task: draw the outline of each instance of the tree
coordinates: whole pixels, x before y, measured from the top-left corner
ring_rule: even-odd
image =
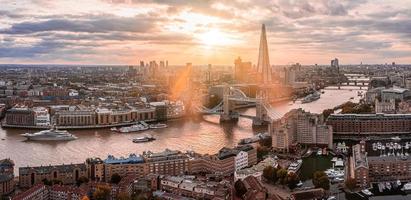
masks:
[[[82,177],[79,177],[76,183],[77,186],[79,186],[83,184],[84,183],[88,183],[89,181],[90,180],[86,177],[84,176],[80,176]]]
[[[286,177],[288,173],[289,172],[285,169],[279,169],[277,172],[277,177],[279,180],[281,184],[286,184]]]
[[[93,194],[94,199],[97,200],[108,200],[110,198],[111,188],[110,186],[104,185],[99,185],[98,187],[97,185],[95,192]]]
[[[317,188],[322,188],[326,190],[329,190],[330,186],[330,182],[327,175],[322,171],[316,171],[313,176],[313,177],[312,181],[314,186]]]
[[[278,169],[273,167],[274,166],[268,166],[264,168],[263,172],[263,176],[267,181],[272,183],[276,183],[278,179],[277,177],[277,173]]]
[[[263,157],[267,155],[269,153],[269,149],[267,147],[263,146],[258,146],[257,149],[257,157],[259,160],[263,159]]]
[[[237,180],[234,185],[237,198],[238,197],[242,197],[247,191],[246,187],[245,187],[243,182],[241,180]]]
[[[355,179],[353,178],[348,178],[345,182],[346,189],[347,187],[349,190],[353,190],[357,188],[357,183]]]
[[[42,181],[44,185],[51,186],[52,185],[52,181],[47,180],[49,179],[44,178]]]
[[[287,174],[286,181],[288,185],[289,188],[292,189],[296,188],[298,183],[299,183],[300,180],[297,174],[293,172],[291,172]]]
[[[127,193],[123,192],[122,192],[118,194],[116,199],[119,200],[132,200],[132,198]]]
[[[121,180],[122,178],[119,174],[115,173],[111,176],[111,183],[118,184]]]
[[[322,114],[323,114],[324,119],[327,119],[329,115],[334,113],[334,109],[325,109]]]

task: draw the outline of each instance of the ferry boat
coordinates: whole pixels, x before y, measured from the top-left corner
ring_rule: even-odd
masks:
[[[145,126],[141,124],[136,124],[134,125],[120,128],[119,131],[121,133],[126,133],[137,132],[147,130],[150,128],[147,126]]]
[[[21,134],[22,136],[27,138],[28,140],[39,141],[66,141],[73,140],[77,139],[77,137],[65,130],[61,130],[51,129],[49,130],[45,130],[34,133],[29,133]]]
[[[297,173],[300,168],[301,168],[303,161],[304,160],[300,159],[295,162],[293,162],[289,165],[288,169],[289,174],[290,172]]]
[[[147,136],[139,137],[138,137],[132,140],[134,143],[138,143],[149,142],[155,140],[155,138],[151,135],[145,135]]]
[[[305,97],[304,98],[302,101],[302,103],[309,103],[319,99],[321,95],[316,91],[312,94],[310,94]]]
[[[153,129],[156,129],[167,128],[167,125],[166,124],[158,123],[156,124],[151,124],[150,123],[149,128]]]

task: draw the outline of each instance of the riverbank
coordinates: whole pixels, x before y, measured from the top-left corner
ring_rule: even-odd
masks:
[[[77,129],[75,130],[88,129],[102,129],[116,127],[125,126],[129,126],[138,123],[138,121],[134,121],[132,122],[121,123],[115,124],[103,125],[99,125],[79,126],[34,126],[29,126],[15,125],[11,125],[3,123],[2,123],[1,127],[4,128],[27,129],[29,129],[44,130],[53,128],[60,129],[70,130]],[[155,122],[158,120],[144,120],[144,122]]]

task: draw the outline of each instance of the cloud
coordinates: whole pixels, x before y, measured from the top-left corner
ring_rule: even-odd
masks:
[[[190,60],[213,62],[213,56],[218,54],[218,61],[222,60],[226,63],[232,63],[233,56],[244,55],[255,61],[258,50],[258,42],[261,23],[266,23],[270,50],[276,54],[284,55],[282,59],[273,61],[285,63],[292,62],[299,56],[287,57],[287,54],[299,53],[303,58],[305,54],[316,53],[318,59],[329,60],[326,56],[330,54],[334,56],[345,55],[345,59],[352,61],[361,57],[372,55],[373,59],[399,58],[408,59],[411,63],[411,55],[406,56],[411,49],[411,19],[410,0],[380,0],[376,1],[358,0],[300,0],[296,1],[284,0],[90,0],[85,3],[74,4],[58,0],[53,1],[37,0],[33,3],[29,1],[24,7],[17,5],[6,5],[0,12],[0,18],[4,19],[0,27],[0,62],[6,58],[29,58],[46,62],[54,59],[79,61],[86,59],[91,62],[131,60],[138,56],[153,60],[155,56],[168,57],[181,64]],[[239,41],[231,46],[216,46],[207,51],[198,40],[198,35],[216,28],[221,32],[236,38]],[[83,10],[82,5],[94,5]],[[36,12],[40,6],[44,12]]]
[[[123,17],[109,16],[92,16],[91,19],[52,19],[40,21],[29,21],[13,24],[9,29],[0,30],[0,33],[7,34],[30,34],[38,32],[57,31],[76,32],[99,33],[104,33],[116,31],[123,32],[149,32],[155,26],[150,22],[151,18],[146,16],[138,16],[130,18]]]

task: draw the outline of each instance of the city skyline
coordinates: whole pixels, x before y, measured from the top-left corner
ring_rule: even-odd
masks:
[[[113,64],[138,65],[140,60],[168,60],[172,66],[191,62],[195,65],[204,64],[231,65],[238,56],[257,65],[260,29],[262,23],[266,24],[269,55],[272,65],[281,65],[299,62],[305,65],[320,64],[328,64],[331,58],[337,57],[344,64],[391,63],[406,64],[411,63],[411,36],[411,23],[410,1],[336,1],[332,0],[310,1],[249,1],[245,0],[231,1],[171,1],[167,2],[156,0],[135,1],[131,0],[96,0],[84,2],[54,1],[46,1],[42,0],[13,2],[0,0],[0,17],[4,23],[0,24],[0,63],[9,64]]]

